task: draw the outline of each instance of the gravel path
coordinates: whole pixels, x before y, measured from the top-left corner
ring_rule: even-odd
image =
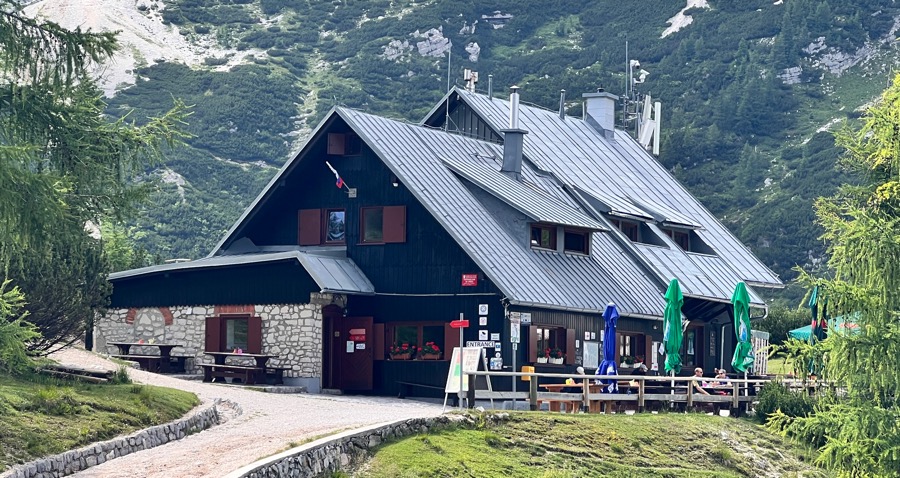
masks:
[[[222,410],[227,422],[205,431],[165,445],[116,459],[72,476],[81,477],[218,477],[257,460],[321,436],[373,424],[407,418],[438,416],[441,412],[441,405],[381,397],[364,397],[266,393],[243,389],[238,386],[219,385],[181,379],[130,369],[131,378],[136,382],[174,388],[196,393],[206,408],[216,397],[228,400],[240,406],[243,411],[239,416],[235,410]],[[116,365],[100,356],[80,349],[71,348],[51,356],[61,363],[93,368],[115,369]]]

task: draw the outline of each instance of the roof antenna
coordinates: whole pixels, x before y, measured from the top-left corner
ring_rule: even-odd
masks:
[[[450,82],[451,64],[451,60],[452,50],[448,49],[447,80],[447,99],[445,103],[445,114],[444,131],[448,131],[449,123],[449,106],[450,98],[449,94],[450,90]]]

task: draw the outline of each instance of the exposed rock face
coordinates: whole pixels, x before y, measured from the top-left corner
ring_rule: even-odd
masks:
[[[469,61],[473,62],[477,62],[479,57],[480,51],[481,49],[477,42],[472,42],[467,45],[465,49],[469,54]]]
[[[784,70],[779,74],[777,75],[786,85],[796,84],[801,82],[802,67],[798,66],[796,67],[788,68]]]
[[[423,33],[416,32],[411,35],[415,38],[424,38],[424,40],[417,42],[416,45],[419,53],[423,56],[440,57],[451,48],[452,44],[451,40],[443,36],[442,27],[438,29],[432,28]]]
[[[382,57],[389,60],[395,60],[403,56],[407,53],[412,50],[412,46],[410,45],[408,40],[392,40],[388,45],[383,47]]]

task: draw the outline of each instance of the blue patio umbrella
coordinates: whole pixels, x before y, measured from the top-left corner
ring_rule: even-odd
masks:
[[[616,360],[616,327],[619,314],[616,305],[611,303],[606,306],[603,316],[605,323],[605,328],[603,344],[603,359],[596,372],[597,375],[618,375]],[[618,391],[616,379],[601,379],[600,382],[604,385],[603,392],[610,393],[615,393]]]

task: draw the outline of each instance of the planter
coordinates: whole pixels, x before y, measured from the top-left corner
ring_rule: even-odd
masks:
[[[405,354],[395,354],[390,356],[391,360],[410,360],[411,356],[410,352]]]
[[[536,363],[548,363],[548,358],[546,357],[538,357]]]
[[[440,360],[442,355],[438,354],[424,354],[420,356],[420,359],[425,360]]]
[[[564,358],[550,358],[549,361],[549,363],[554,364],[563,364],[564,362]]]

